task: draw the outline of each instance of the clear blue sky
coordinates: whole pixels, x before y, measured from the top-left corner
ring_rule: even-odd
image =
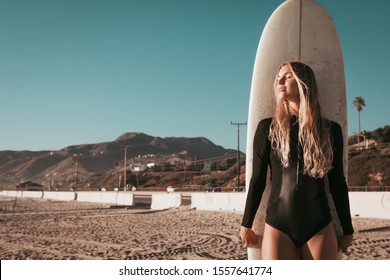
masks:
[[[237,129],[229,123],[247,121],[250,87],[254,60],[260,36],[268,18],[283,1],[279,0],[88,0],[0,0],[0,150],[58,150],[70,145],[111,141],[126,132],[141,132],[154,136],[196,137],[203,136],[226,148],[237,148]],[[349,123],[349,135],[357,131],[357,113],[351,102],[357,96],[363,96],[367,105],[362,112],[361,129],[372,130],[389,124],[390,91],[389,87],[390,43],[390,0],[363,1],[349,0],[317,0],[327,9],[336,24],[343,49],[346,76]],[[247,127],[241,127],[241,150],[245,151]]]

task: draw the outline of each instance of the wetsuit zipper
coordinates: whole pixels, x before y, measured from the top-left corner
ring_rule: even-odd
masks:
[[[299,144],[298,142],[297,149],[297,162],[296,177],[296,186],[299,187],[299,175],[300,159],[300,153]]]

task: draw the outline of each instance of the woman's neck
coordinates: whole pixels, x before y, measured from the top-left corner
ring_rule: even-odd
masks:
[[[299,115],[299,106],[297,106],[297,105],[293,103],[294,104],[289,103],[288,110],[290,115],[300,116]]]

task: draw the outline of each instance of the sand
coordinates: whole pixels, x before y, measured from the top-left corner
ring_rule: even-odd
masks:
[[[13,198],[0,196],[0,259],[4,260],[27,259],[62,260],[70,259],[81,260],[108,259],[149,260],[198,260],[237,260],[248,259],[239,236],[239,231],[242,214],[235,212],[203,211],[192,209],[188,206],[158,211],[153,211],[144,206],[130,207],[111,207],[106,204],[89,203],[73,201],[69,202],[26,198]],[[353,222],[356,232],[353,244],[343,258],[353,260],[390,259],[390,220],[354,218]]]

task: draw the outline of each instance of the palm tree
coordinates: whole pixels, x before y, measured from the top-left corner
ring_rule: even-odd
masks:
[[[362,110],[364,105],[365,106],[366,106],[364,98],[360,96],[357,97],[356,96],[353,102],[353,106],[357,109],[358,113],[358,132],[357,134],[358,144],[360,144],[361,129],[360,120],[360,113]]]
[[[359,96],[360,97],[356,97],[353,102],[353,106],[357,109],[358,113],[358,133],[360,134],[361,129],[360,122],[360,113],[362,110],[365,105],[366,107],[365,101],[363,97]]]

